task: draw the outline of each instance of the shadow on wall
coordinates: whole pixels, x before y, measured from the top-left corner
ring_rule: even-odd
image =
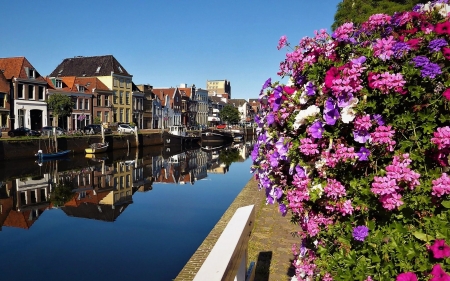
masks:
[[[269,281],[270,279],[270,267],[272,259],[272,251],[268,251],[266,252],[261,252],[258,254],[258,258],[256,263],[254,281]]]

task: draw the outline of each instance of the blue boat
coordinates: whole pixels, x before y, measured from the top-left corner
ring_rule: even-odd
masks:
[[[59,151],[60,152],[50,153],[43,153],[43,151],[42,150],[38,150],[38,152],[34,155],[37,156],[39,160],[58,159],[67,157],[71,150]]]

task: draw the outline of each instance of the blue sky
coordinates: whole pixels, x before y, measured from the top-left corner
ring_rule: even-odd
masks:
[[[286,35],[291,44],[297,44],[302,37],[314,35],[314,31],[325,27],[329,32],[339,0],[321,0],[317,1],[297,0],[230,0],[226,1],[206,0],[139,0],[117,1],[96,0],[60,1],[43,0],[35,1],[15,0],[3,2],[0,14],[3,23],[2,42],[0,46],[0,57],[25,56],[41,75],[47,76],[65,57],[84,56],[113,55],[133,77],[133,82],[137,84],[149,84],[155,87],[164,87],[177,86],[182,83],[193,84],[201,88],[206,88],[206,80],[217,80],[226,79],[231,81],[232,98],[257,98],[262,85],[267,78],[278,80],[277,74],[279,63],[284,59],[286,50],[278,51],[276,47],[280,36]]]

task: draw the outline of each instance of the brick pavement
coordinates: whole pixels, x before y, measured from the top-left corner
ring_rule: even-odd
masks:
[[[175,280],[180,281],[192,280],[206,258],[225,227],[238,208],[241,207],[254,204],[256,213],[256,220],[249,243],[248,253],[249,257],[248,262],[256,262],[255,269],[255,281],[285,281],[290,280],[293,273],[291,266],[293,256],[291,250],[291,245],[298,242],[298,238],[293,237],[291,233],[298,228],[290,223],[288,216],[282,217],[279,212],[276,205],[265,205],[265,195],[263,191],[258,191],[256,181],[252,178],[246,185],[227,210],[208,236],[203,242],[178,275]]]

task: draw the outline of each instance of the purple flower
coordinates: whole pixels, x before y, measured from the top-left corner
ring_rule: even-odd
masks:
[[[326,100],[324,108],[324,112],[326,112],[334,110],[336,108],[335,104],[335,100],[334,102],[333,98],[330,97]]]
[[[315,94],[316,88],[312,82],[308,82],[305,87],[307,95],[310,96],[314,96]]]
[[[409,45],[407,43],[403,42],[397,42],[393,45],[392,50],[394,53],[394,57],[397,58],[401,58],[406,54],[407,54],[410,49],[411,49]]]
[[[300,166],[298,164],[295,168],[297,175],[301,178],[306,178],[306,174],[304,169]]]
[[[374,114],[373,116],[372,114],[372,119],[376,121],[379,126],[381,126],[385,124],[385,122],[382,116],[383,115],[378,114]]]
[[[358,155],[358,160],[361,161],[368,161],[368,156],[370,155],[370,151],[366,148],[365,147],[361,147],[359,152],[356,153],[357,157]]]
[[[279,156],[278,151],[277,153],[276,151],[271,154],[270,154],[269,158],[270,164],[272,167],[277,167],[278,165],[279,160]]]
[[[434,244],[430,247],[431,252],[432,251],[434,258],[438,259],[450,257],[450,247],[446,244],[444,239],[437,239]]]
[[[369,231],[368,227],[364,226],[358,226],[354,228],[353,227],[353,232],[352,234],[354,239],[360,241],[364,241],[367,236],[368,236],[369,232]]]
[[[267,124],[270,125],[274,123],[275,119],[273,113],[269,113],[266,118],[267,120]]]
[[[368,130],[353,130],[354,140],[359,143],[364,143],[368,140],[370,139],[370,134],[366,131]]]
[[[256,143],[253,148],[251,155],[251,157],[253,161],[254,163],[255,161],[258,157],[259,153],[258,151],[259,149],[259,145]]]
[[[287,212],[287,208],[285,204],[280,204],[279,206],[279,210],[282,214],[283,217],[286,216]]]
[[[357,64],[362,64],[366,61],[366,57],[364,56],[360,56],[362,57],[355,58],[351,60],[352,63]]]
[[[432,52],[436,52],[440,51],[442,47],[444,47],[448,45],[447,41],[443,38],[439,38],[437,39],[431,40],[428,46],[428,47]]]
[[[435,63],[430,63],[424,66],[423,67],[421,71],[421,76],[424,78],[428,77],[429,78],[433,79],[438,75],[442,74],[442,71],[439,65]]]
[[[315,121],[309,128],[309,132],[313,138],[318,138],[318,139],[322,138],[322,135],[323,131],[324,131],[322,122],[318,121]]]
[[[423,56],[417,56],[413,58],[412,61],[416,67],[422,67],[430,63],[429,59],[427,57]]]
[[[342,108],[347,106],[349,105],[349,101],[353,99],[353,94],[349,93],[342,93],[337,97],[338,103],[337,102],[338,107]]]
[[[280,155],[282,157],[286,157],[288,150],[287,144],[284,144],[284,137],[281,137],[275,144],[277,151]]]
[[[333,109],[333,110],[325,112],[323,116],[323,117],[328,125],[335,125],[336,121],[339,119],[340,115],[338,110],[337,109]]]
[[[267,79],[263,85],[261,92],[265,90],[267,88],[271,86],[271,78]]]

